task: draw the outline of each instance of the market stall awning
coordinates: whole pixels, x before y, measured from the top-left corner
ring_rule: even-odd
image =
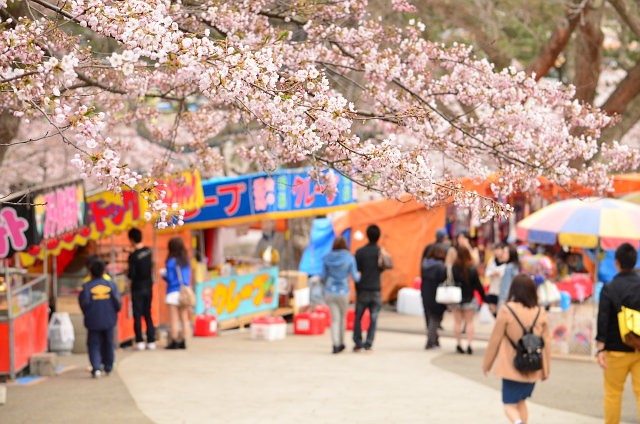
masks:
[[[303,169],[279,170],[272,174],[263,173],[224,178],[215,178],[202,183],[205,199],[205,207],[185,216],[185,227],[193,229],[206,228],[227,225],[235,225],[263,219],[276,219],[320,215],[339,210],[352,208],[355,202],[354,197],[353,182],[333,171],[328,171],[336,181],[337,193],[326,193],[325,188],[308,174],[311,168]]]

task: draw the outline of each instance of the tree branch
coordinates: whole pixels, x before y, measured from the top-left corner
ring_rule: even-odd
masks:
[[[620,82],[614,92],[613,92],[602,106],[602,109],[611,115],[616,114],[623,114],[630,102],[640,94],[640,62],[628,72],[626,77]]]
[[[632,2],[628,2],[627,0],[608,0],[608,1],[616,11],[621,18],[628,26],[638,39],[640,37],[640,7],[635,6]]]

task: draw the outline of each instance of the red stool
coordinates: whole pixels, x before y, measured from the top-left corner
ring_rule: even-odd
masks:
[[[331,315],[329,306],[324,304],[319,304],[314,307],[313,312],[315,312],[321,314],[325,316],[325,325],[326,327],[330,327],[331,323]]]
[[[324,334],[326,326],[325,323],[325,315],[315,312],[302,312],[294,316],[294,334],[303,335],[319,335]]]
[[[217,330],[218,326],[216,317],[213,315],[197,315],[195,319],[194,328],[194,336],[203,337],[217,336]]]
[[[353,330],[354,326],[355,318],[355,308],[351,308],[347,311],[346,320],[346,324],[347,330]],[[362,317],[361,324],[361,329],[364,331],[368,331],[370,324],[370,314],[368,309],[366,309]]]

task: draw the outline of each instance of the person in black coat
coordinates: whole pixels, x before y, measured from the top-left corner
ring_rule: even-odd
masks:
[[[442,243],[438,243],[430,247],[427,257],[423,258],[421,266],[421,275],[422,279],[421,292],[427,330],[427,341],[425,349],[433,349],[439,347],[439,339],[438,330],[440,326],[446,306],[436,302],[436,293],[438,285],[446,280],[446,268],[444,264],[444,260],[447,252],[447,246]]]

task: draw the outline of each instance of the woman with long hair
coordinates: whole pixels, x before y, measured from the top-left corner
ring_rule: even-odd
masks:
[[[355,258],[348,250],[346,241],[344,237],[338,236],[334,241],[332,250],[323,257],[322,279],[325,286],[325,300],[330,309],[331,319],[331,334],[333,346],[332,352],[335,354],[342,352],[345,348],[344,341],[344,336],[346,328],[346,314],[348,306],[350,289],[349,280],[350,275],[356,284],[359,280]]]
[[[190,323],[189,318],[190,308],[180,306],[179,298],[181,285],[185,285],[189,286],[191,282],[191,267],[188,252],[182,239],[178,237],[173,237],[168,244],[168,254],[165,265],[166,271],[163,277],[167,283],[167,288],[165,302],[168,306],[169,311],[170,329],[169,335],[171,340],[166,349],[185,349],[187,336],[190,329]],[[182,325],[182,333],[180,338],[179,333],[180,322]]]
[[[486,376],[495,363],[494,373],[502,378],[502,400],[507,418],[514,424],[521,424],[528,422],[528,413],[526,399],[530,397],[537,381],[546,380],[550,373],[550,350],[551,342],[548,321],[544,308],[538,307],[538,299],[535,284],[531,278],[524,274],[519,274],[512,281],[506,303],[500,309],[485,354],[483,364],[483,371]],[[523,335],[523,325],[528,331],[533,325],[533,334],[542,337],[544,344],[542,351],[542,369],[536,371],[524,372],[517,370],[514,365],[514,360],[516,352],[511,343],[517,343]],[[518,323],[519,319],[522,325]]]
[[[474,290],[481,296],[482,300],[486,302],[486,298],[485,293],[479,278],[477,268],[473,265],[474,261],[468,248],[464,246],[457,246],[456,258],[451,269],[454,282],[461,288],[462,294],[462,299],[459,304],[451,305],[454,318],[454,331],[457,343],[456,351],[462,354],[466,352],[461,345],[461,331],[462,323],[464,320],[466,331],[467,343],[466,354],[472,354],[473,352],[471,345],[473,341],[474,331],[474,315],[478,306],[474,294]]]

